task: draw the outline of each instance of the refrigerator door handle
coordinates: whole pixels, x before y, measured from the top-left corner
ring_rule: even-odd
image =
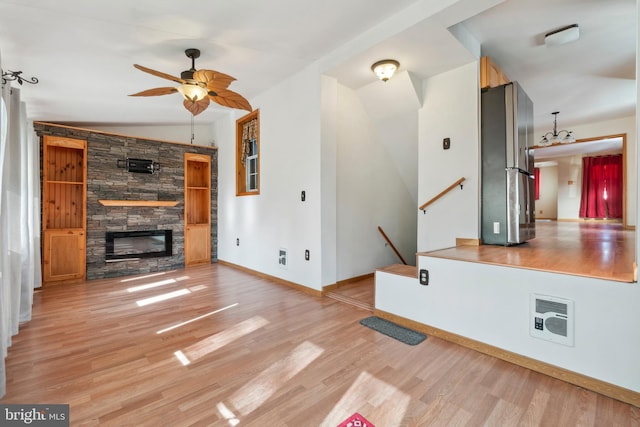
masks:
[[[514,167],[508,167],[504,169],[506,170],[504,171],[516,171],[523,174],[527,175],[529,178],[533,178],[534,176],[533,174],[526,170],[520,168]]]

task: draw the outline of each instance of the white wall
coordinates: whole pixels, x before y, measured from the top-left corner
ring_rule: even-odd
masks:
[[[219,147],[219,194],[218,198],[219,228],[219,259],[318,290],[321,289],[322,242],[321,203],[321,85],[318,71],[310,66],[251,101],[260,112],[260,195],[235,197],[235,117],[217,122],[215,138]],[[280,247],[288,250],[288,266],[285,270],[278,265],[278,254]],[[310,252],[310,260],[305,262],[304,253],[307,248]],[[300,201],[303,189],[306,193],[306,201]],[[240,245],[236,247],[236,239],[240,239]]]
[[[419,269],[429,269],[430,285],[420,286],[417,279],[401,279],[385,273],[376,273],[376,308],[409,319],[604,381],[638,392],[640,388],[640,370],[637,365],[640,358],[640,334],[636,326],[640,324],[640,311],[637,304],[640,299],[640,287],[631,284],[590,278],[427,257],[419,257]],[[530,321],[530,296],[532,292],[572,300],[575,304],[575,344],[571,347],[531,337],[529,333]]]
[[[582,156],[571,156],[557,159],[558,166],[557,171],[557,197],[558,203],[557,218],[560,220],[580,220],[579,213],[582,189]]]
[[[336,283],[337,273],[337,163],[337,148],[338,132],[337,128],[338,108],[338,87],[337,82],[333,77],[321,76],[321,107],[322,111],[321,134],[321,224],[322,230],[321,243],[322,247],[321,252],[322,259],[321,264],[321,286],[330,285]]]
[[[548,166],[539,167],[540,173],[540,198],[535,201],[536,215],[536,219],[557,219],[558,197],[558,165],[550,165]]]
[[[374,272],[375,268],[398,262],[392,250],[386,246],[376,228],[382,226],[409,263],[415,263],[416,204],[380,140],[380,134],[366,114],[355,92],[337,84],[334,79],[326,77],[319,78],[310,67],[251,102],[260,112],[260,195],[235,197],[235,113],[215,124],[215,138],[219,146],[218,255],[220,259],[315,289],[360,275]],[[286,270],[277,265],[278,248],[287,248],[290,264]],[[304,261],[304,249],[310,249],[311,261]],[[413,128],[407,131],[406,135],[416,135],[417,116]],[[301,202],[300,193],[304,189],[307,201]],[[386,119],[392,128],[396,120]]]
[[[418,243],[417,248],[419,252],[439,249],[455,246],[456,238],[479,238],[479,115],[478,62],[475,61],[457,69],[433,77],[424,81],[424,106],[419,113],[419,205],[423,204],[462,177],[466,178],[462,190],[456,188],[427,208],[426,213],[418,212]],[[443,151],[442,140],[446,137],[451,138],[451,148]]]
[[[367,113],[356,92],[339,84],[338,97],[337,202],[337,280],[343,280],[372,272],[377,268],[401,262],[387,245],[376,227],[381,226],[408,264],[415,265],[416,243],[416,203],[385,146],[384,138],[389,135],[380,130],[387,128],[395,129],[393,138],[399,141],[414,138],[417,127],[417,111],[408,129],[404,130],[395,123],[406,123],[406,117],[380,119],[374,122]],[[398,141],[397,148],[407,145]]]

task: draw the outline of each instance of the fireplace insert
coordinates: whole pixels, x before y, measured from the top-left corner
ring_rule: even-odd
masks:
[[[106,232],[106,261],[110,262],[126,260],[133,260],[143,258],[172,256],[172,230],[142,230],[140,231]]]

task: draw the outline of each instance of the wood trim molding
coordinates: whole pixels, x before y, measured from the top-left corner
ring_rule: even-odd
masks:
[[[459,335],[376,309],[374,315],[415,330],[471,349],[479,352],[549,376],[598,393],[626,403],[640,407],[640,393],[600,380],[543,362],[484,343]]]
[[[336,283],[332,284],[328,284],[330,285],[323,286],[322,291],[322,295],[325,296],[326,296],[327,293],[333,292],[337,290],[339,285]]]
[[[456,246],[480,246],[481,244],[481,240],[476,238],[456,238]]]
[[[292,282],[273,276],[250,269],[246,267],[242,266],[219,259],[216,261],[220,264],[234,268],[240,270],[258,277],[260,277],[289,287],[317,297],[323,297],[323,292]]]
[[[172,207],[177,205],[180,201],[165,201],[143,200],[109,200],[101,199],[97,201],[103,206],[124,207]]]

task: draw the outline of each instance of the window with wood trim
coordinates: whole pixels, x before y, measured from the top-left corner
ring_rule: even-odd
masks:
[[[249,195],[257,195],[260,191],[260,162],[259,154],[260,148],[259,133],[259,110],[255,110],[236,121],[236,196]]]

